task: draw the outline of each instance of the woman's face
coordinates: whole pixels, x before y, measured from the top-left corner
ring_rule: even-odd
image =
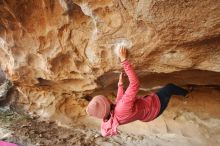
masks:
[[[109,99],[107,98],[108,101],[110,105],[114,103]]]

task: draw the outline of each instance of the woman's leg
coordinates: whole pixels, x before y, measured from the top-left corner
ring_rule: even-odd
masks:
[[[188,91],[180,87],[175,85],[176,84],[169,83],[171,84],[168,84],[164,87],[162,88],[157,92],[156,93],[158,96],[160,100],[161,104],[161,108],[159,113],[158,116],[164,111],[167,106],[172,95],[177,95],[186,96],[188,93]]]

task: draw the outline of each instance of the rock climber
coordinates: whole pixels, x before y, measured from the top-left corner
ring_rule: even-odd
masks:
[[[118,134],[117,129],[118,125],[126,124],[138,120],[145,122],[151,121],[160,116],[166,108],[172,95],[179,95],[184,96],[188,95],[189,91],[178,86],[174,84],[168,84],[157,92],[153,92],[149,95],[143,96],[141,97],[137,96],[139,89],[140,83],[136,74],[132,67],[127,58],[127,50],[122,47],[119,50],[119,57],[124,70],[128,77],[129,81],[129,85],[125,92],[123,86],[123,73],[120,74],[119,78],[117,95],[115,103],[112,102],[103,95],[98,95],[93,98],[88,105],[86,111],[89,116],[93,116],[97,118],[102,119],[101,128],[101,132],[102,136],[112,136]]]

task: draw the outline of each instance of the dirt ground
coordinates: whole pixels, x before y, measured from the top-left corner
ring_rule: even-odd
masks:
[[[18,113],[8,106],[2,107],[0,109],[0,139],[3,140],[19,144],[23,146],[90,146],[98,145],[105,146],[119,146],[123,145],[134,146],[140,145],[141,146],[195,146],[216,146],[220,145],[220,116],[219,112],[220,96],[220,91],[217,89],[211,89],[207,90],[199,89],[186,99],[179,97],[174,97],[171,101],[167,110],[160,117],[153,121],[148,123],[140,122],[133,122],[129,124],[121,126],[119,128],[120,135],[112,137],[102,137],[100,134],[99,127],[87,127],[86,125],[91,122],[87,119],[79,125],[75,125],[74,127],[59,127],[56,123],[41,121],[37,117],[33,117],[24,114]],[[101,121],[94,121],[99,124]]]

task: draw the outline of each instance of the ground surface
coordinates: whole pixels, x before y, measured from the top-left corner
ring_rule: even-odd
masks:
[[[100,135],[99,129],[87,127],[83,124],[67,128],[58,126],[52,122],[39,121],[37,117],[33,117],[18,113],[12,110],[7,106],[0,108],[0,139],[20,144],[24,146],[77,146],[86,145],[91,146],[95,145],[108,146],[130,145],[131,146],[137,145],[144,146],[195,146],[216,146],[220,145],[220,117],[218,107],[220,101],[219,97],[220,93],[219,90],[207,89],[201,89],[194,92],[187,100],[180,97],[174,97],[171,101],[167,110],[163,115],[152,122],[147,123],[139,122],[134,122],[129,125],[121,126],[119,130],[121,134],[110,138],[105,138]],[[204,101],[209,96],[209,100]]]

